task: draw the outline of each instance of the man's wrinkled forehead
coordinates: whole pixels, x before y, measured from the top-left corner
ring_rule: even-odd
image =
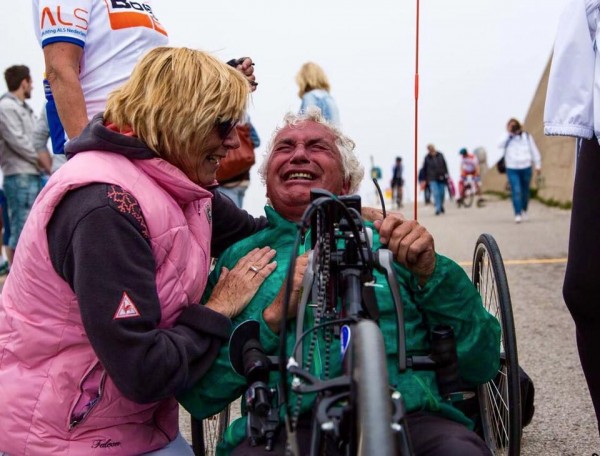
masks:
[[[336,150],[337,148],[335,143],[336,137],[334,133],[326,126],[317,122],[311,121],[305,121],[295,124],[287,125],[280,130],[277,134],[274,141],[275,145],[282,143],[295,143],[299,141],[308,142],[324,141],[331,144]]]

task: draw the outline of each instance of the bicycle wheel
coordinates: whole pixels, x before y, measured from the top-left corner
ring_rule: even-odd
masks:
[[[472,276],[486,309],[500,321],[502,333],[501,338],[501,350],[502,362],[496,378],[489,382],[478,387],[482,432],[486,443],[494,455],[518,456],[520,452],[521,434],[521,409],[516,335],[508,284],[502,258],[497,244],[490,234],[482,234],[477,241],[474,254]]]
[[[195,456],[214,456],[216,453],[216,447],[222,439],[225,431],[229,424],[229,417],[230,413],[229,406],[218,414],[209,417],[202,420],[197,420],[192,417],[191,425],[192,427],[192,445]]]
[[[385,348],[381,332],[377,324],[370,320],[361,320],[352,329],[352,347],[353,361],[352,378],[357,400],[356,426],[357,436],[357,456],[363,456],[393,456],[397,455],[392,429],[392,408],[386,362]]]
[[[462,205],[466,208],[468,208],[472,206],[474,198],[474,194],[472,186],[470,183],[465,183],[465,184],[462,201]]]

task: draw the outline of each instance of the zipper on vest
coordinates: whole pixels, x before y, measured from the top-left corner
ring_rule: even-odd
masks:
[[[69,424],[69,431],[71,431],[76,427],[85,421],[90,414],[100,401],[103,395],[103,393],[106,375],[106,371],[103,371],[100,378],[97,395],[91,401],[86,404],[86,408],[84,413],[80,416],[73,416],[74,409],[71,413],[71,420]],[[95,367],[90,370],[87,375],[85,375],[81,382],[79,386],[81,391],[83,391],[83,387],[86,381],[94,372],[97,368],[102,366],[98,363]],[[75,406],[77,406],[77,402]]]

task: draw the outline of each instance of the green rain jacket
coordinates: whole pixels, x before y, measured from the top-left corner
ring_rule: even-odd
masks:
[[[400,264],[394,264],[403,300],[406,335],[407,355],[426,355],[430,353],[429,330],[438,324],[452,325],[456,338],[460,374],[465,383],[474,385],[485,383],[494,377],[499,367],[500,326],[496,318],[485,310],[478,292],[462,268],[450,259],[436,254],[436,268],[424,287],[419,287],[415,276]],[[234,327],[249,319],[259,321],[261,342],[268,355],[278,355],[279,336],[271,331],[262,318],[263,310],[274,300],[284,282],[297,233],[296,224],[283,219],[271,207],[265,207],[270,226],[250,237],[235,244],[223,253],[210,277],[204,297],[208,297],[218,280],[222,267],[233,268],[238,260],[254,248],[268,246],[276,250],[277,268],[265,281],[244,311],[234,319]],[[401,393],[408,413],[425,409],[470,426],[472,421],[449,402],[442,400],[438,390],[434,372],[408,370],[401,375],[397,368],[397,342],[394,304],[385,277],[375,270],[375,281],[386,286],[374,288],[380,312],[380,325],[385,343],[390,384]],[[198,420],[219,412],[244,393],[247,387],[245,378],[235,373],[229,361],[228,346],[224,345],[214,365],[194,388],[178,397],[181,404]],[[219,449],[219,454],[226,455],[245,438],[246,420],[244,416],[231,424]],[[324,340],[317,342],[317,349],[311,371],[318,376],[324,363]],[[293,321],[288,332],[287,353],[291,354],[295,337],[295,326]],[[340,375],[340,362],[334,360],[329,367],[330,377]],[[308,411],[314,396],[303,395],[301,413]],[[335,338],[329,352],[335,357],[340,352],[339,340]],[[377,231],[373,229],[373,250],[381,247]],[[278,372],[271,372],[270,385],[276,387],[279,377]],[[292,392],[289,404],[296,404],[296,399]]]

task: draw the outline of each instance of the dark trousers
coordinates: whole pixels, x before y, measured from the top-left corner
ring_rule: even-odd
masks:
[[[491,452],[481,438],[461,424],[438,416],[418,412],[407,415],[408,428],[415,456],[447,456],[451,455],[470,456],[491,456]],[[232,456],[285,456],[285,432],[282,431],[273,451],[269,452],[265,451],[264,446],[251,447],[246,440],[232,452]],[[309,454],[310,446],[310,431],[307,427],[299,430],[298,437],[301,456]]]
[[[589,140],[583,140],[579,152],[574,188],[569,242],[568,259],[563,290],[564,300],[575,322],[577,343],[582,367],[589,388],[597,419],[600,424],[600,350],[600,287],[598,283],[598,272],[600,268],[600,147],[596,138]]]

